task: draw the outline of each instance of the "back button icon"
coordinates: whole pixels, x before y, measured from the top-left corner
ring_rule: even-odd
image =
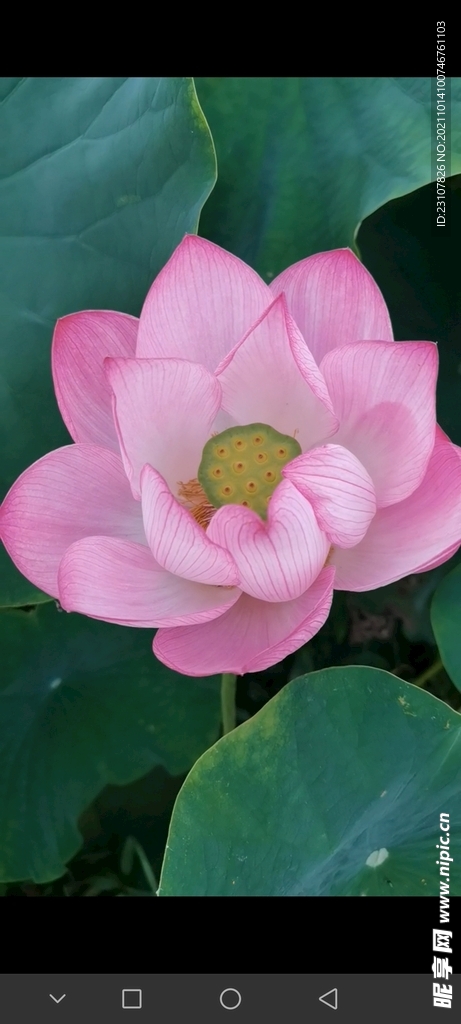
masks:
[[[319,997],[319,1001],[320,1001],[331,1008],[336,1010],[338,1007],[338,988],[333,988]]]

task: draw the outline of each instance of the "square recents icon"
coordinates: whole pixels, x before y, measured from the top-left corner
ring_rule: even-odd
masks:
[[[122,1008],[127,1009],[142,1009],[142,989],[122,989]]]

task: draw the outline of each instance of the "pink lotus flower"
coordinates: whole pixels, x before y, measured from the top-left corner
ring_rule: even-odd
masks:
[[[436,347],[431,342],[394,342],[387,307],[373,279],[348,249],[317,254],[288,268],[268,286],[243,262],[204,239],[187,235],[151,287],[139,319],[117,312],[93,311],[71,314],[58,321],[53,339],[52,368],[58,404],[74,443],[48,454],[26,470],[9,491],[1,510],[1,536],[16,565],[33,583],[55,597],[66,610],[125,625],[158,627],[153,650],[163,663],[188,675],[257,671],[274,664],[309,640],[328,617],[333,588],[366,591],[447,560],[461,542],[461,462],[457,449],[435,425]]]

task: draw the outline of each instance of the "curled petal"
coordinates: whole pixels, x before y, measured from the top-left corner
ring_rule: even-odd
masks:
[[[376,499],[372,480],[357,458],[349,451],[341,446],[332,444],[316,448],[296,458],[282,470],[282,475],[293,483],[312,505],[319,525],[332,543],[342,547],[351,547],[358,543],[364,536],[376,511]]]
[[[326,537],[319,528],[312,507],[289,481],[283,481],[276,489],[268,507],[268,519],[266,524],[252,509],[237,505],[224,506],[216,512],[208,528],[208,536],[230,552],[238,570],[241,590],[262,601],[273,602],[290,601],[304,593],[312,584],[325,563],[330,546]]]
[[[236,586],[239,581],[237,569],[229,553],[209,539],[205,531],[196,521],[187,509],[181,506],[174,497],[163,478],[151,467],[146,464],[141,474],[142,507],[146,536],[153,555],[161,567],[186,579],[193,580],[200,583],[224,586]]]
[[[130,626],[149,627],[203,623],[220,615],[239,599],[240,593],[236,588],[211,587],[183,579],[162,569],[156,562],[148,548],[141,545],[113,538],[94,536],[76,542],[67,551],[60,564],[58,580],[60,602],[66,611],[76,611],[91,617]]]
[[[319,630],[326,620],[331,606],[334,571],[326,567],[319,575],[310,589],[296,599],[279,604],[262,602],[243,594],[232,608],[215,621],[191,628],[159,629],[154,639],[153,652],[168,667],[191,676],[199,676],[225,672],[240,674],[261,671],[279,662],[303,645]]]

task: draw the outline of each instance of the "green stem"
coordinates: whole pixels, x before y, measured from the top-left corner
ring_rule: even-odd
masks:
[[[429,680],[438,674],[443,667],[442,659],[437,658],[429,668],[424,671],[417,679],[412,681],[412,684],[420,687],[424,687]]]
[[[221,687],[221,701],[222,721],[223,735],[227,734],[235,728],[236,724],[236,708],[235,704],[236,688],[236,684],[237,676],[229,673],[223,673]]]

